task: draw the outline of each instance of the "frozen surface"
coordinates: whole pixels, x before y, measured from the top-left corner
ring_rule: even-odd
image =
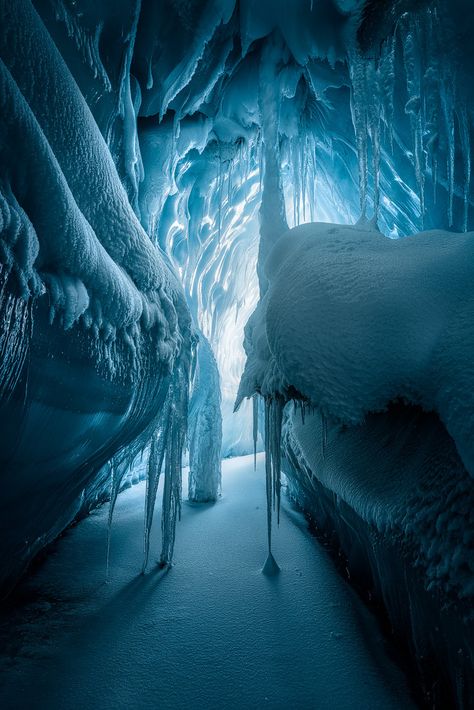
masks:
[[[251,457],[224,461],[224,497],[214,506],[185,505],[176,546],[175,566],[166,574],[155,569],[140,577],[143,484],[118,497],[112,552],[114,564],[109,585],[104,584],[103,561],[106,511],[98,510],[63,537],[38,571],[22,583],[2,635],[7,632],[9,641],[2,644],[0,702],[8,710],[34,698],[35,707],[51,710],[62,708],[168,708],[193,707],[199,709],[316,707],[322,710],[362,708],[407,708],[412,706],[403,677],[387,658],[385,646],[374,620],[334,570],[332,562],[307,531],[303,517],[290,508],[284,510],[278,535],[278,560],[282,573],[270,579],[260,573],[265,553],[263,508],[265,496],[260,456],[255,474]]]

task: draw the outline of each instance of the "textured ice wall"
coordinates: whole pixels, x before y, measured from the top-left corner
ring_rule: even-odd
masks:
[[[391,406],[387,412],[368,416],[362,425],[345,427],[331,421],[324,423],[319,413],[307,413],[303,425],[300,413],[288,414],[283,434],[284,465],[290,495],[306,510],[338,560],[341,570],[375,608],[382,609],[405,660],[411,660],[413,677],[419,688],[419,703],[447,707],[469,707],[473,684],[472,550],[474,525],[472,480],[462,465],[453,442],[436,416],[398,403]]]
[[[131,444],[130,457],[142,446],[136,438],[153,425],[165,401],[172,371],[186,373],[190,358],[190,319],[180,284],[138,222],[109,150],[84,97],[31,2],[1,3],[2,30],[0,38],[1,164],[0,186],[1,220],[1,359],[1,467],[3,479],[1,546],[2,554],[1,584],[14,577],[24,564],[82,510],[103,496],[109,477],[98,473],[105,462]]]

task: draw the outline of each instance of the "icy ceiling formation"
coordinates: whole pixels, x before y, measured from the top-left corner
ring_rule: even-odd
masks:
[[[259,296],[255,270],[259,241],[258,223],[264,156],[264,142],[280,165],[289,225],[316,220],[351,223],[365,210],[370,217],[376,212],[381,230],[392,237],[431,227],[467,228],[469,220],[470,128],[465,82],[467,33],[459,35],[460,2],[393,0],[300,0],[290,3],[279,0],[173,0],[102,3],[67,0],[36,0],[35,4],[76,79],[111,150],[133,208],[151,239],[161,246],[182,279],[193,316],[213,346],[219,364],[226,410],[234,397],[243,363],[240,332]],[[233,431],[226,429],[224,450],[238,450]],[[269,119],[270,135],[264,136],[265,116]],[[454,35],[458,56],[451,50]]]

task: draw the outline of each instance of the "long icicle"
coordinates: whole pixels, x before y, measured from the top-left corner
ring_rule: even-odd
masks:
[[[265,399],[265,463],[266,485],[268,555],[262,572],[269,576],[278,574],[280,569],[272,554],[272,511],[277,507],[277,516],[279,522],[280,488],[281,467],[280,452],[281,424],[282,400],[268,396]]]
[[[254,469],[256,472],[257,458],[257,450],[258,428],[258,424],[259,406],[258,395],[255,394],[252,399],[253,411],[253,440],[254,462]]]
[[[147,472],[145,503],[144,530],[144,556],[142,569],[142,573],[146,572],[149,556],[150,537],[155,505],[158,488],[161,475],[168,437],[170,420],[169,411],[169,406],[166,405],[162,419],[162,427],[158,429],[151,441]]]

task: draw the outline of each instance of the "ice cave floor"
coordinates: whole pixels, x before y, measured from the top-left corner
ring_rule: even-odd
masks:
[[[374,619],[336,571],[326,552],[309,533],[304,518],[285,501],[280,527],[275,534],[275,554],[282,569],[278,577],[268,578],[260,573],[265,556],[265,493],[262,457],[254,473],[252,456],[223,462],[223,497],[216,505],[184,505],[176,546],[174,567],[167,573],[154,568],[141,576],[144,483],[119,495],[113,530],[109,584],[103,580],[107,507],[97,510],[77,526],[69,529],[21,584],[2,618],[0,664],[0,707],[4,710],[15,708],[60,709],[198,709],[299,708],[319,710],[411,708],[412,704],[404,677],[388,657],[385,643]],[[158,551],[159,520],[155,521],[154,544]]]

